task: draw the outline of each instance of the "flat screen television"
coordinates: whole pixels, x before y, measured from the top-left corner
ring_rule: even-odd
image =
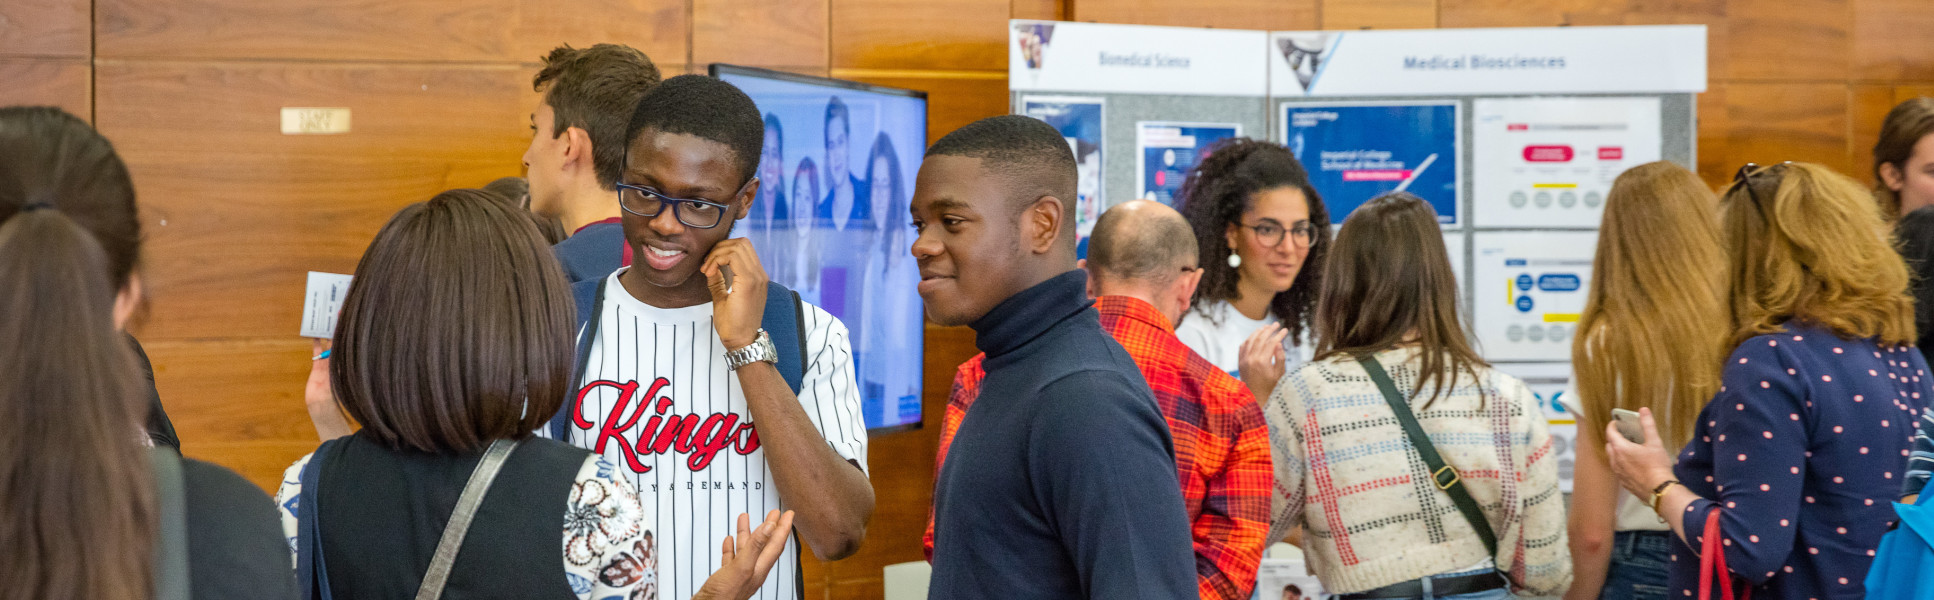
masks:
[[[924,92],[715,63],[708,73],[747,92],[765,117],[766,138],[757,174],[762,184],[749,214],[734,235],[750,239],[770,276],[841,320],[848,329],[866,426],[872,434],[919,427],[922,420],[923,308],[917,293],[918,268],[908,250],[913,238],[907,208],[927,138],[927,98]]]

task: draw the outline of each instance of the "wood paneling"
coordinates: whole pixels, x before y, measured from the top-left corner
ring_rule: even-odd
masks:
[[[154,365],[156,385],[187,455],[229,466],[266,490],[275,490],[284,468],[319,443],[304,406],[301,392],[310,367],[309,342],[287,336],[263,340],[147,341],[142,342]]]
[[[1009,104],[1005,72],[964,73],[886,73],[855,70],[833,71],[835,77],[894,87],[927,91],[929,103],[928,124],[928,140],[929,144],[957,128],[980,119],[1008,113]]]
[[[904,0],[842,0],[833,5],[832,19],[833,65],[839,67],[894,69],[968,69],[1005,70],[1007,66],[1007,23],[1011,13],[1010,0],[930,0],[923,2],[908,2]]]
[[[1415,29],[1436,27],[1438,19],[1437,0],[1321,0],[1321,28],[1335,30],[1358,29]]]
[[[1903,79],[1934,80],[1934,37],[1928,34],[1934,30],[1934,5],[1924,0],[1853,0],[1852,73],[1855,78],[1867,80],[1896,80]]]
[[[680,0],[494,0],[441,1],[353,0],[98,0],[97,11],[98,54],[103,57],[427,61],[533,61],[558,43],[610,42],[628,44],[667,64],[686,63],[688,23]]]
[[[1702,119],[1698,143],[1700,172],[1710,183],[1726,183],[1741,164],[1748,162],[1766,164],[1789,160],[1819,163],[1846,173],[1857,173],[1848,155],[1848,97],[1846,84],[1820,83],[1722,83],[1713,85],[1701,99],[1699,108]]]
[[[766,67],[804,67],[824,69],[827,65],[828,49],[828,0],[711,0],[693,4],[692,64],[699,67],[716,62]]]
[[[1316,0],[1213,0],[1207,3],[1190,0],[1070,0],[1072,20],[1095,22],[1237,29],[1296,30],[1315,29],[1318,25]]]
[[[1617,25],[1626,11],[1624,0],[1438,0],[1438,20],[1441,27],[1543,27],[1567,25]]]
[[[90,68],[85,59],[7,58],[0,58],[0,86],[0,106],[17,105],[48,105],[57,106],[84,119],[91,119]]]
[[[529,137],[526,114],[532,98],[525,69],[517,67],[431,67],[105,62],[99,68],[99,129],[113,141],[132,170],[147,217],[147,265],[153,312],[142,334],[154,340],[219,337],[293,337],[298,327],[305,270],[349,272],[376,229],[398,208],[447,188],[476,186],[498,177],[520,173],[520,156]],[[282,135],[278,126],[281,106],[348,107],[353,131],[343,135]]]
[[[1714,79],[1800,81],[1846,80],[1851,49],[1852,13],[1848,0],[1729,0],[1727,7],[1728,28],[1723,43],[1714,45],[1709,51],[1726,54],[1725,69],[1711,74]]]
[[[1072,0],[1012,0],[1011,9],[1011,19],[1063,20],[1067,19],[1067,3]]]
[[[1849,168],[1848,174],[1864,182],[1871,178],[1872,148],[1877,141],[1880,127],[1887,113],[1896,103],[1894,99],[1894,88],[1886,85],[1851,85],[1848,92],[1848,143],[1847,152]]]
[[[90,11],[90,0],[10,0],[0,4],[0,55],[87,58],[91,52]]]

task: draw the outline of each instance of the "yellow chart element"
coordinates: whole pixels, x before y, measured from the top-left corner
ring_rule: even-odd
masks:
[[[1548,313],[1542,316],[1545,323],[1574,323],[1579,321],[1581,315],[1576,313]]]
[[[1579,187],[1578,184],[1572,183],[1534,183],[1532,187],[1535,189],[1571,189]]]

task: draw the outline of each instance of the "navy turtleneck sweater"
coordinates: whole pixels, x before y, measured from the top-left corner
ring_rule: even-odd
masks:
[[[962,421],[936,483],[932,599],[1168,599],[1197,597],[1192,539],[1176,474],[1170,432],[1136,364],[1102,326],[1085,292],[1085,272],[1076,270],[1055,277],[1005,300],[972,326],[987,372],[978,396]]]

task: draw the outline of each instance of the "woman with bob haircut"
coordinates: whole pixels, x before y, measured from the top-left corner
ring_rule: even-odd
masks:
[[[1644,444],[1631,443],[1608,426],[1604,432],[1610,464],[1625,489],[1645,500],[1684,544],[1674,544],[1668,598],[1694,594],[1700,587],[1700,548],[1709,518],[1717,524],[1728,569],[1759,599],[1858,598],[1881,537],[1897,519],[1890,502],[1899,495],[1916,419],[1932,392],[1921,353],[1909,346],[1916,336],[1906,268],[1892,247],[1887,223],[1868,191],[1856,181],[1815,164],[1790,163],[1763,167],[1747,164],[1721,196],[1722,232],[1729,258],[1730,356],[1724,361],[1719,390],[1695,421],[1690,442],[1676,455],[1665,447],[1651,409],[1641,409]]]
[[[1457,287],[1434,209],[1415,195],[1396,191],[1370,200],[1345,220],[1324,269],[1352,276],[1324,278],[1316,307],[1316,358],[1285,376],[1263,408],[1274,440],[1277,487],[1289,493],[1272,524],[1273,532],[1304,526],[1303,547],[1324,588],[1343,600],[1382,598],[1503,599],[1520,589],[1541,596],[1563,591],[1571,578],[1557,465],[1539,402],[1523,382],[1490,368],[1474,351],[1459,320]],[[1443,467],[1429,466],[1439,456]]]
[[[1638,497],[1620,490],[1605,455],[1599,431],[1611,420],[1612,409],[1653,408],[1668,447],[1680,448],[1691,438],[1694,420],[1718,388],[1719,372],[1731,333],[1723,288],[1726,260],[1718,238],[1717,198],[1695,174],[1673,163],[1661,161],[1637,166],[1618,176],[1607,196],[1592,271],[1593,277],[1572,349],[1576,388],[1563,399],[1580,424],[1569,527],[1574,579],[1567,600],[1625,600],[1663,595],[1672,540],[1666,524]]]
[[[655,598],[656,557],[650,525],[629,485],[599,456],[563,443],[531,436],[560,408],[572,376],[574,302],[561,268],[532,221],[482,190],[451,190],[401,210],[381,229],[363,256],[341,309],[328,374],[337,399],[362,430],[325,443],[286,471],[279,496],[285,531],[298,554],[298,585],[341,598],[408,598],[437,587],[468,598]],[[698,594],[699,599],[745,599],[756,590],[787,539],[792,514],[772,512],[755,532],[741,514],[737,539],[725,536],[726,563]],[[431,566],[451,542],[461,549],[437,580]],[[474,484],[482,501],[457,512]],[[456,514],[475,515],[465,528]]]
[[[132,178],[112,145],[82,119],[53,107],[0,107],[0,542],[0,600],[143,600],[158,597],[278,599],[296,597],[270,499],[255,485],[221,466],[179,457],[171,447],[154,447],[142,430],[151,409],[131,339],[123,330],[142,302],[140,270],[142,235]]]
[[[1187,177],[1179,193],[1180,210],[1190,224],[1198,244],[1202,276],[1193,298],[1194,305],[1174,330],[1184,344],[1221,369],[1239,377],[1258,399],[1267,397],[1282,375],[1308,357],[1310,323],[1330,241],[1330,218],[1320,195],[1310,182],[1308,174],[1287,147],[1262,140],[1235,138],[1215,143]]]

